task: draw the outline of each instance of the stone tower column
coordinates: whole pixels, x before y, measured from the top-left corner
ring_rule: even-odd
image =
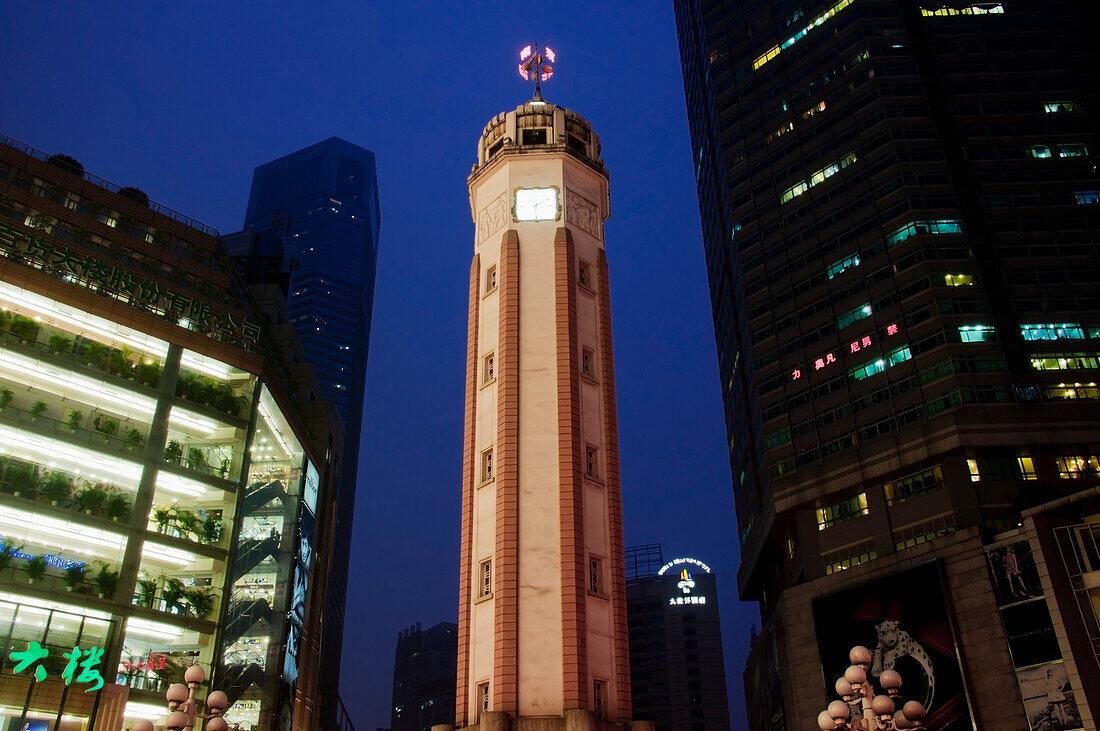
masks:
[[[628,723],[631,709],[620,480],[607,260],[604,251],[603,223],[609,216],[609,178],[601,160],[599,138],[580,115],[549,103],[534,101],[491,119],[480,139],[477,162],[468,181],[475,236],[470,285],[462,510],[457,725],[493,727],[526,717],[559,718],[564,728],[596,728],[596,721]]]

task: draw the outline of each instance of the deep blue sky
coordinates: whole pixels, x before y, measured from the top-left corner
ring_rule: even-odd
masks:
[[[627,545],[661,543],[667,557],[691,554],[711,565],[719,577],[733,729],[745,728],[740,676],[756,608],[735,603],[738,554],[716,360],[671,0],[585,3],[388,2],[268,3],[51,2],[12,0],[6,4],[0,35],[0,132],[49,153],[63,152],[79,159],[88,171],[121,185],[141,187],[154,200],[228,233],[241,228],[254,166],[336,134],[377,153],[382,224],[342,685],[343,696],[360,731],[388,725],[394,649],[398,631],[419,621],[426,627],[456,617],[466,298],[473,234],[465,185],[480,133],[491,116],[525,102],[531,93],[515,72],[517,50],[531,41],[549,41],[559,55],[556,76],[543,89],[547,100],[581,112],[600,134],[612,184],[612,217],[605,228],[611,275]]]

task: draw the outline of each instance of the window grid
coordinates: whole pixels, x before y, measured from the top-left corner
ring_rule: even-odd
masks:
[[[816,509],[818,529],[822,530],[851,520],[869,514],[866,492],[861,493],[834,503]]]

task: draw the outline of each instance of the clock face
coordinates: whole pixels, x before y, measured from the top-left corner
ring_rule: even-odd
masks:
[[[559,217],[558,193],[556,188],[526,188],[516,190],[515,195],[514,208],[516,221],[544,221],[555,220]]]

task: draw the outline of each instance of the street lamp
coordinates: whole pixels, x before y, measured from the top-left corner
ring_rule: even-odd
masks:
[[[208,719],[204,727],[204,731],[228,731],[228,724],[222,716],[228,704],[228,699],[225,693],[219,690],[211,691],[204,702],[210,714],[197,713],[198,702],[195,696],[196,689],[205,681],[205,672],[200,666],[192,665],[187,668],[184,675],[186,685],[179,683],[172,684],[166,692],[169,714],[164,724],[165,731],[181,731],[194,729],[195,718]],[[134,725],[133,731],[154,731],[154,725],[145,719]]]
[[[902,681],[900,674],[893,670],[886,670],[879,677],[879,681],[886,694],[874,695],[872,684],[868,679],[867,671],[872,661],[871,650],[862,646],[854,646],[849,654],[850,666],[836,682],[835,689],[843,700],[833,700],[826,709],[819,714],[817,720],[820,731],[891,731],[924,728],[923,723],[927,713],[922,703],[914,700],[905,703],[902,709],[895,711],[895,700],[898,696]]]

